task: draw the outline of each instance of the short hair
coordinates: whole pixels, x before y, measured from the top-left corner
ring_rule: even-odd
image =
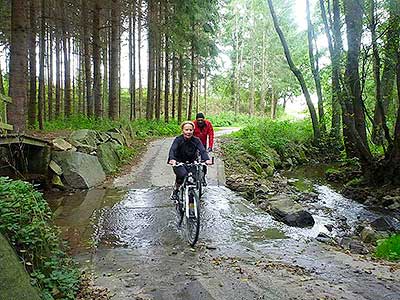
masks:
[[[193,127],[194,130],[195,126],[193,122],[191,121],[183,121],[180,126],[183,131],[183,128],[184,126],[189,124],[190,125]]]
[[[203,113],[201,112],[200,112],[196,114],[196,119],[200,118],[204,119],[205,117]]]

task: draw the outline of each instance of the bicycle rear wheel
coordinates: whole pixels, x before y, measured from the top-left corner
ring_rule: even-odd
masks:
[[[196,244],[197,241],[199,236],[200,226],[200,209],[199,196],[197,191],[191,189],[188,193],[189,201],[189,213],[190,211],[189,217],[186,213],[185,215],[186,225],[186,236],[189,243],[192,247]],[[193,207],[192,205],[191,203],[193,203]]]

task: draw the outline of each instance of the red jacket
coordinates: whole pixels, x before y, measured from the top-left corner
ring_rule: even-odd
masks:
[[[197,121],[195,120],[194,119],[195,128],[194,132],[194,136],[199,138],[206,149],[209,148],[213,148],[214,140],[214,132],[213,127],[210,121],[206,120],[204,120],[205,124],[205,126],[201,128],[197,125]],[[208,148],[207,145],[207,136],[208,138]]]

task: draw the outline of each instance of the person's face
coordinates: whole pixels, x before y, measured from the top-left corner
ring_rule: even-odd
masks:
[[[187,138],[187,139],[192,137],[193,135],[193,126],[190,124],[185,124],[182,129],[182,132],[185,138]]]
[[[204,118],[197,118],[196,120],[198,125],[201,127],[203,127],[205,125]]]

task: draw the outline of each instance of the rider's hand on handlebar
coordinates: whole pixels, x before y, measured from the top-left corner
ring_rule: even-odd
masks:
[[[177,161],[172,159],[172,161],[171,159],[168,163],[173,166],[175,166],[177,162]]]
[[[207,150],[207,152],[212,152],[212,148],[210,146]]]
[[[213,163],[211,159],[210,160],[206,160],[205,163],[208,165],[212,165]]]

